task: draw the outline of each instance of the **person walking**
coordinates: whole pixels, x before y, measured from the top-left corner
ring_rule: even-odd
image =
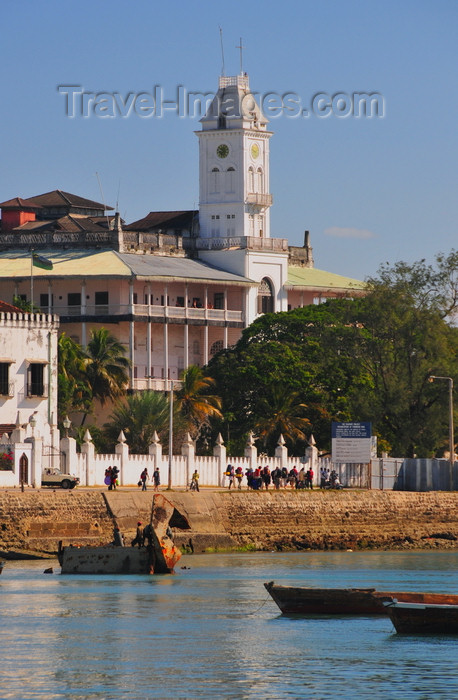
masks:
[[[133,547],[137,544],[139,548],[143,547],[144,543],[144,535],[141,521],[138,521],[137,525],[136,534],[135,538],[132,540],[131,545]]]
[[[234,469],[232,465],[228,464],[227,467],[225,474],[228,477],[229,481],[228,487],[229,491],[232,487],[234,482]]]
[[[199,474],[197,470],[195,470],[192,476],[191,483],[191,490],[195,490],[199,493]]]
[[[140,478],[141,483],[142,481],[142,491],[146,491],[147,490],[147,486],[146,483],[148,479],[148,471],[146,467],[141,473]]]
[[[154,490],[157,491],[159,487],[160,483],[160,475],[159,468],[156,468],[153,473],[153,476]]]
[[[111,470],[111,490],[116,490],[119,471],[118,467],[114,466],[113,466]]]
[[[313,483],[314,473],[311,467],[310,467],[306,473],[306,488],[310,488],[310,490],[313,490]]]

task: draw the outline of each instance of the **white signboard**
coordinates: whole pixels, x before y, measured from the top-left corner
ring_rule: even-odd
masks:
[[[335,463],[370,463],[373,443],[371,435],[371,423],[367,422],[358,422],[340,423],[332,422],[332,461]]]

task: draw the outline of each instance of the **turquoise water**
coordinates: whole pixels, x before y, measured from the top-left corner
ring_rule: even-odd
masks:
[[[388,618],[290,617],[281,615],[262,585],[266,581],[288,584],[327,586],[375,586],[381,589],[427,590],[441,592],[458,592],[458,553],[306,553],[273,553],[197,555],[182,558],[176,576],[142,577],[61,576],[56,563],[54,575],[42,574],[49,562],[8,562],[0,579],[1,650],[0,698],[142,699],[151,698],[227,698],[388,699],[455,700],[458,696],[458,637],[408,637],[396,635]]]

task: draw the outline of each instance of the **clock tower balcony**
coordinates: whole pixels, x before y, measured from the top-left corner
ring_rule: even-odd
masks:
[[[263,207],[267,207],[272,206],[273,198],[272,194],[252,193],[248,193],[246,197],[246,203],[252,205]]]

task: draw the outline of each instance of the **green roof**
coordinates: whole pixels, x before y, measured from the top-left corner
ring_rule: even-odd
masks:
[[[361,281],[326,271],[312,268],[293,266],[288,266],[288,279],[286,285],[286,289],[304,288],[320,290],[359,291],[365,290],[366,284]]]

